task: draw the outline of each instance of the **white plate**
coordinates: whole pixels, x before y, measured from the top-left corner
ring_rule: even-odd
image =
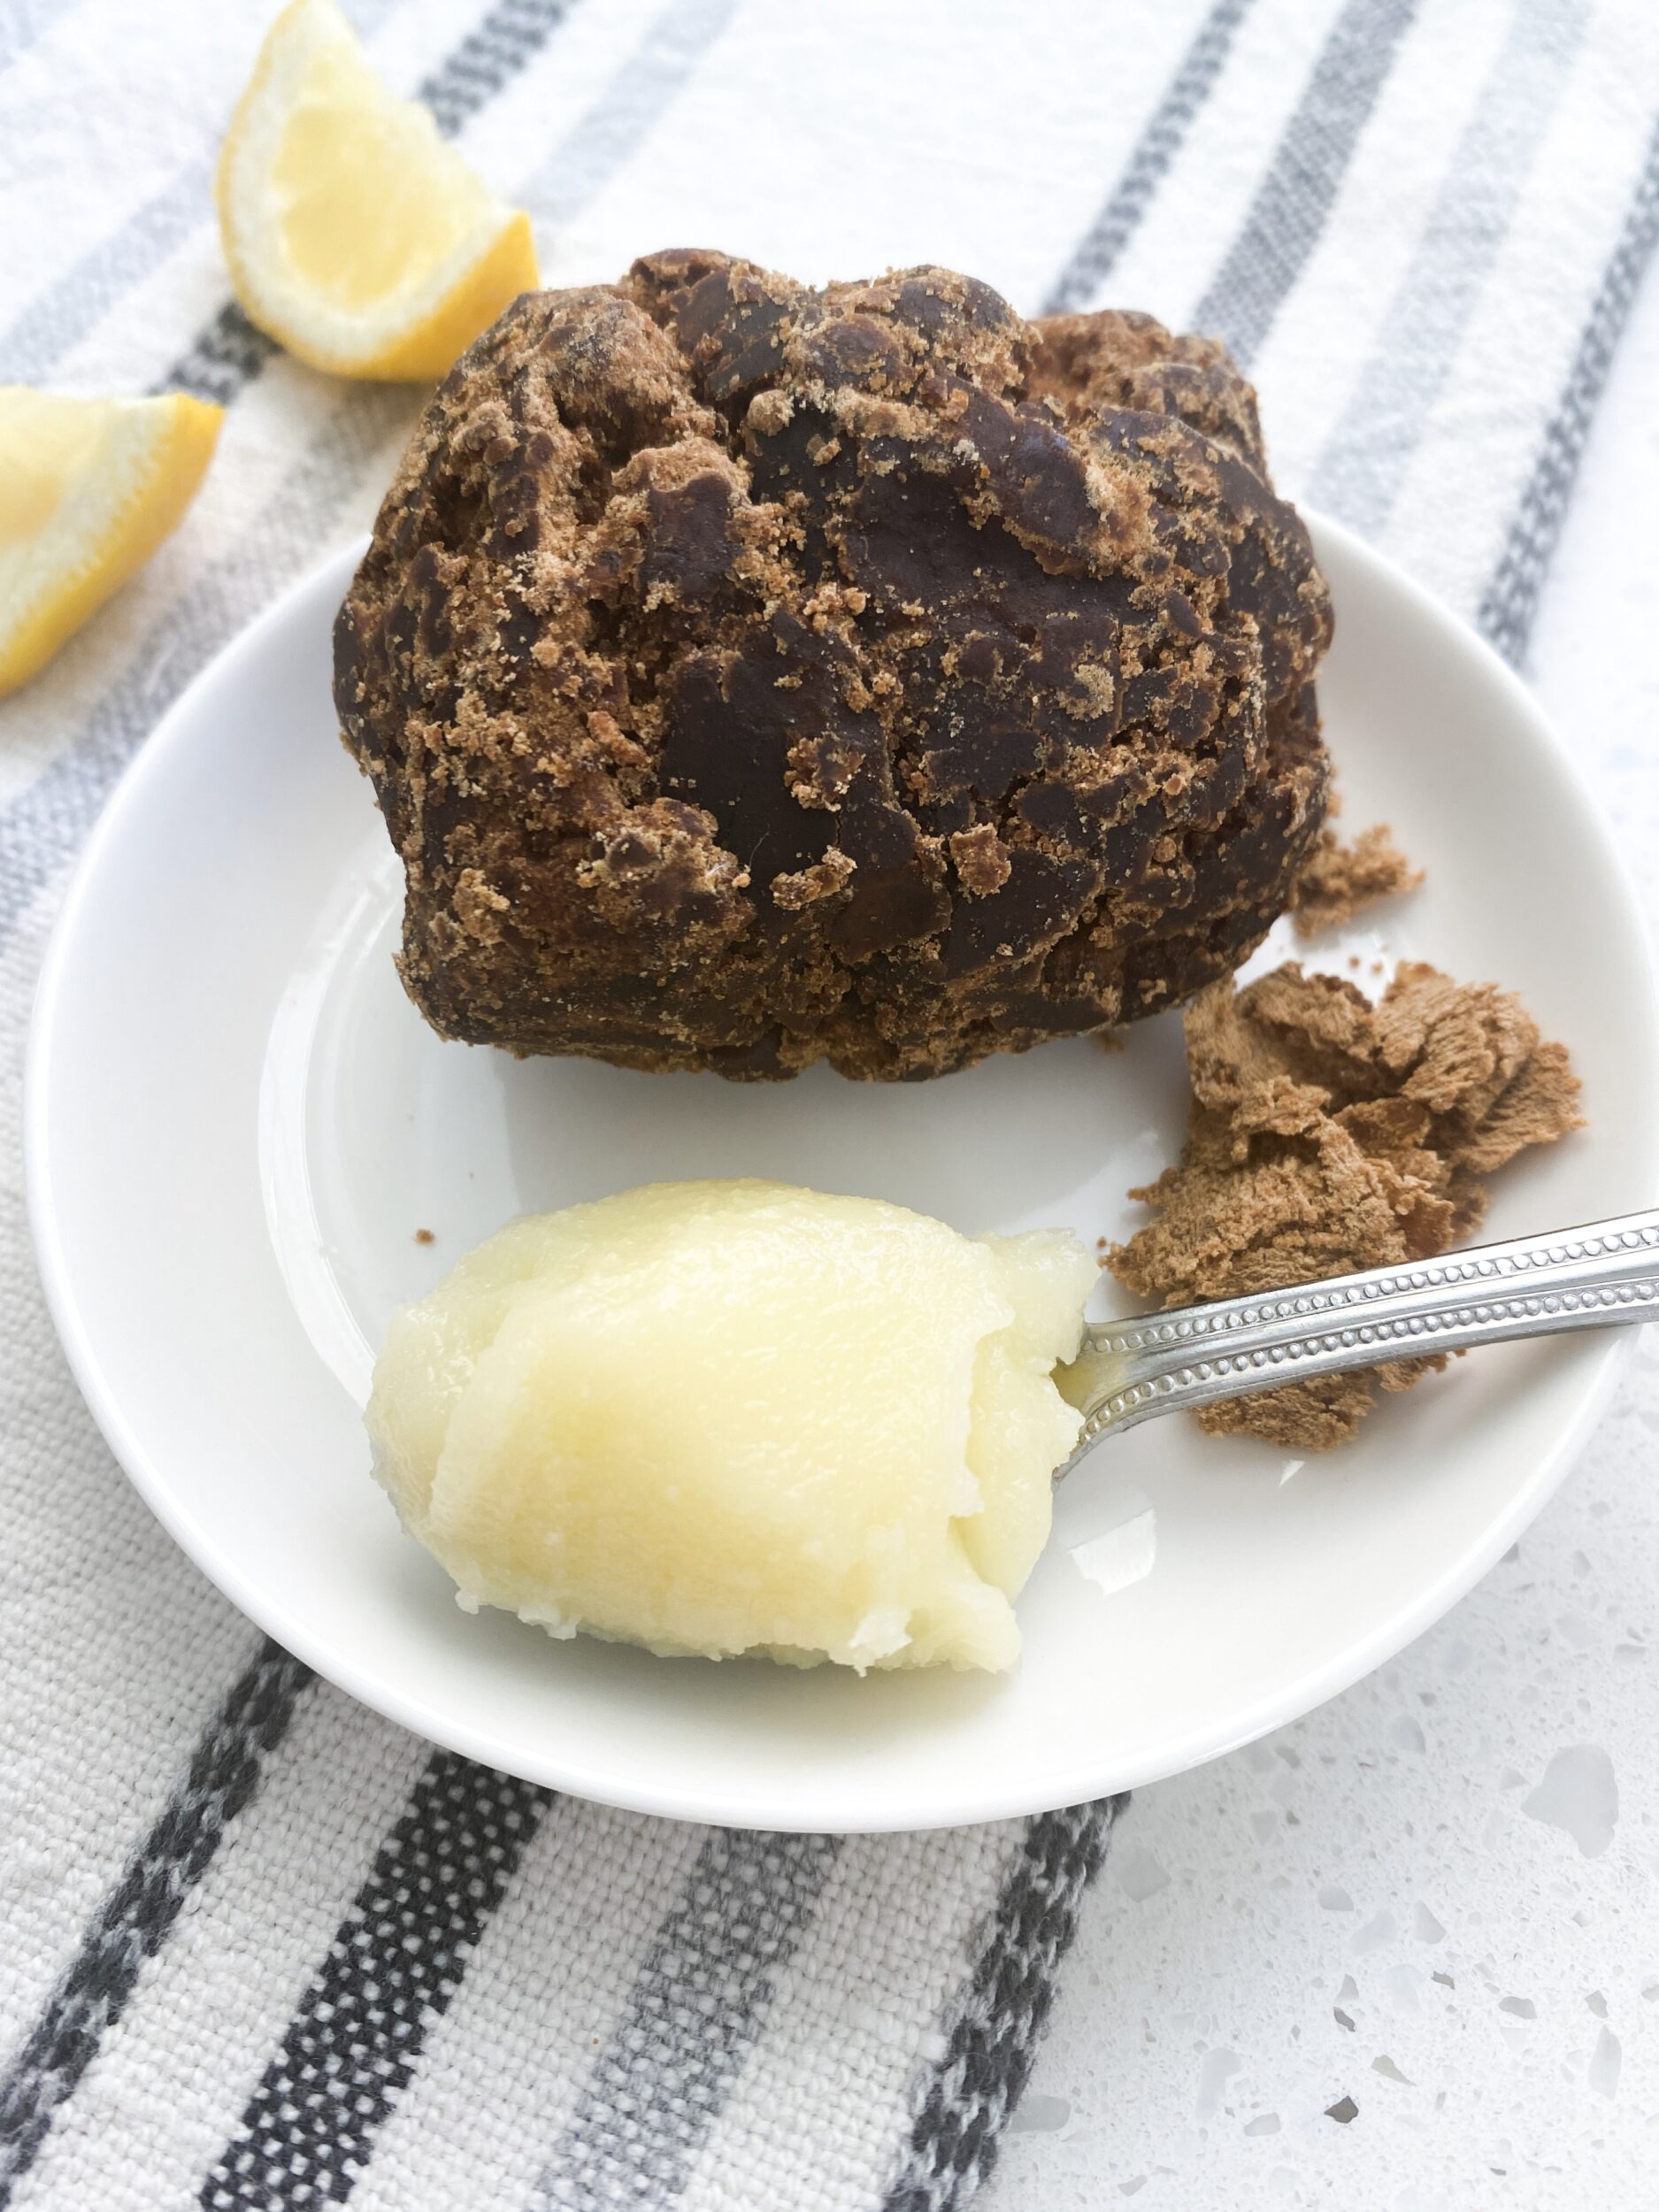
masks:
[[[853,1086],[819,1069],[790,1086],[742,1087],[441,1044],[406,1002],[391,968],[400,887],[368,789],[338,743],[328,690],[328,626],[353,564],[339,558],[276,605],[190,688],[150,741],[94,833],[60,924],[39,995],[28,1096],[30,1197],[44,1281],[74,1371],[118,1458],[190,1557],[263,1627],[346,1690],[439,1742],[526,1777],[618,1804],[696,1819],[790,1829],[919,1828],[1053,1807],[1179,1771],[1307,1710],[1393,1654],[1466,1591],[1540,1509],[1594,1412],[1618,1340],[1603,1336],[1483,1353],[1379,1410],[1354,1447],[1310,1463],[1160,1421],[1107,1447],[1062,1489],[1052,1544],[1020,1602],[1025,1657],[1012,1678],[800,1673],[757,1663],[668,1662],[584,1639],[559,1644],[501,1614],[467,1617],[369,1479],[357,1408],[385,1318],[505,1218],[661,1177],[756,1174],[900,1200],[972,1232],[1067,1222],[1090,1240],[1133,1225],[1125,1189],[1154,1173],[1179,1141],[1185,1099],[1177,1020],[1143,1025],[1118,1056],[1078,1040],[925,1086]],[[1659,1190],[1659,1024],[1645,935],[1609,839],[1525,692],[1490,653],[1359,543],[1327,524],[1316,533],[1339,615],[1322,695],[1350,826],[1386,818],[1431,880],[1386,923],[1320,956],[1413,954],[1516,987],[1582,1068],[1593,1129],[1500,1177],[1494,1236],[1651,1204]]]

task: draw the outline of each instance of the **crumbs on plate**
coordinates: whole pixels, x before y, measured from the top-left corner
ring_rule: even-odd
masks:
[[[1553,1142],[1581,1124],[1578,1081],[1563,1046],[1546,1040],[1517,996],[1489,984],[1461,984],[1424,962],[1404,962],[1375,1004],[1345,977],[1308,973],[1292,961],[1238,992],[1229,980],[1210,986],[1187,1006],[1184,1025],[1193,1098],[1180,1163],[1132,1195],[1155,1209],[1155,1218],[1107,1256],[1111,1273],[1136,1295],[1170,1306],[1264,1292],[1366,1268],[1430,1257],[1470,1235],[1486,1214],[1486,1178],[1525,1148]],[[1375,1386],[1401,1391],[1446,1361],[1443,1354],[1294,1384],[1202,1409],[1195,1416],[1207,1432],[1244,1432],[1302,1453],[1345,1441],[1375,1402]]]
[[[1395,845],[1389,825],[1378,823],[1363,831],[1351,843],[1344,844],[1329,826],[1322,830],[1293,887],[1290,904],[1298,934],[1307,939],[1347,925],[1358,912],[1378,902],[1417,887],[1424,879],[1424,872],[1412,864]]]

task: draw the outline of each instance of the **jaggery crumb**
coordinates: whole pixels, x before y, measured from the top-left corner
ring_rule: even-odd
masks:
[[[1293,887],[1290,903],[1299,936],[1309,939],[1349,923],[1364,907],[1416,887],[1424,879],[1424,872],[1415,867],[1394,844],[1389,825],[1378,823],[1362,832],[1350,844],[1345,844],[1329,826],[1323,829]]]
[[[1136,1295],[1170,1306],[1258,1293],[1362,1269],[1430,1257],[1470,1234],[1483,1218],[1489,1198],[1483,1179],[1528,1146],[1552,1142],[1581,1124],[1578,1082],[1563,1046],[1545,1041],[1517,998],[1490,985],[1461,985],[1426,964],[1405,962],[1375,1005],[1344,977],[1308,973],[1292,961],[1239,992],[1224,980],[1194,998],[1184,1020],[1194,1102],[1179,1164],[1130,1195],[1156,1208],[1156,1217],[1106,1256],[1112,1273]],[[1445,1361],[1443,1356],[1392,1362],[1376,1370],[1294,1385],[1206,1409],[1196,1417],[1207,1432],[1246,1432],[1294,1451],[1320,1451],[1349,1437],[1374,1402],[1374,1386],[1402,1390]]]

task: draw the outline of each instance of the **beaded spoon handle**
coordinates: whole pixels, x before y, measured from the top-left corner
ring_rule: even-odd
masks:
[[[1624,1325],[1659,1317],[1659,1211],[1650,1211],[1276,1291],[1089,1326],[1076,1360],[1056,1375],[1064,1394],[1086,1417],[1078,1446],[1058,1474],[1066,1474],[1101,1438],[1153,1417],[1402,1357],[1580,1329]]]

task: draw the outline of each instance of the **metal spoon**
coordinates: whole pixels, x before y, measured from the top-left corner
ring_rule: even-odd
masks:
[[[1575,1228],[1451,1252],[1437,1258],[1351,1274],[1277,1291],[1087,1326],[1077,1360],[1056,1372],[1060,1390],[1086,1417],[1079,1444],[1056,1476],[1059,1480],[1104,1436],[1160,1415],[1398,1358],[1574,1330],[1630,1325],[1659,1316],[1659,1211],[1646,1211]]]

